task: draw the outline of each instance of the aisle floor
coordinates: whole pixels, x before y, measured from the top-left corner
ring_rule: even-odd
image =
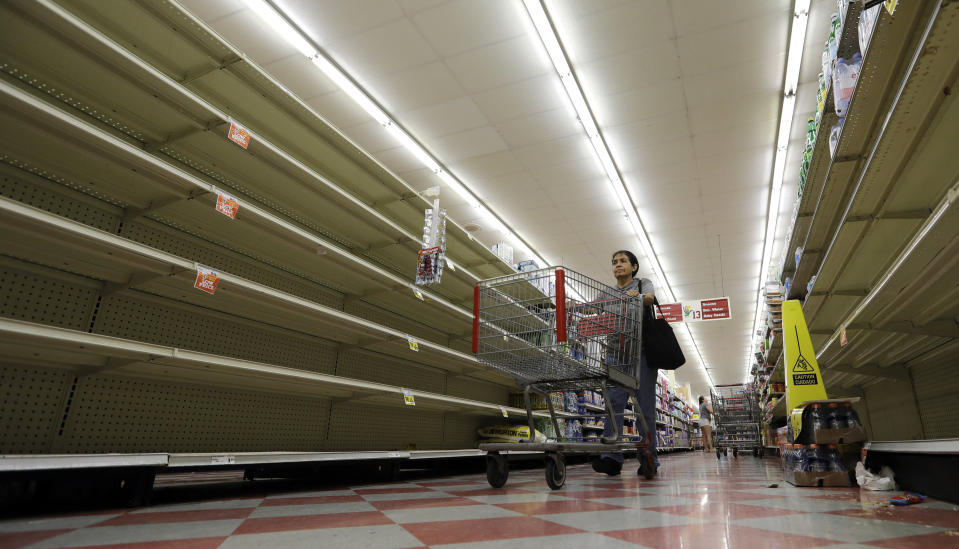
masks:
[[[717,460],[715,455],[693,454],[662,455],[661,475],[652,481],[637,477],[632,467],[616,478],[594,473],[588,465],[569,467],[567,487],[555,492],[546,487],[542,470],[513,471],[505,488],[491,489],[482,474],[304,491],[287,491],[243,497],[158,505],[139,509],[68,514],[0,521],[0,547],[54,548],[59,547],[225,548],[352,547],[398,548],[417,547],[577,548],[644,547],[659,549],[682,547],[761,547],[765,549],[809,547],[893,547],[901,549],[916,547],[959,546],[959,505],[931,500],[909,507],[889,507],[886,502],[891,493],[860,492],[859,488],[828,489],[796,488],[781,482],[777,460],[745,457]]]

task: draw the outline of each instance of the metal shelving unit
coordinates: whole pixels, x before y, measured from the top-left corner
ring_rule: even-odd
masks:
[[[413,292],[411,282],[427,200],[349,141],[319,115],[174,2],[87,3],[38,1],[4,3],[0,44],[0,176],[0,222],[6,236],[0,249],[0,275],[7,300],[0,314],[0,369],[23,390],[5,395],[10,413],[0,424],[0,467],[5,470],[112,467],[193,467],[361,459],[431,459],[451,455],[474,455],[475,428],[517,411],[504,404],[514,382],[476,362],[468,353],[474,281],[515,271],[452,221],[447,241],[455,270],[447,269],[442,286]],[[222,283],[213,296],[192,289],[197,265],[217,269]],[[213,210],[219,191],[235,196],[241,205],[235,220]],[[232,121],[252,131],[246,150],[226,139]],[[404,404],[404,389],[414,392],[416,406]],[[18,422],[32,427],[27,435],[13,428]]]

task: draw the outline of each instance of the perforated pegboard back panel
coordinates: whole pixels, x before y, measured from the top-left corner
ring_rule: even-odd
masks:
[[[324,449],[329,417],[329,400],[280,394],[229,389],[201,385],[136,379],[103,374],[80,379],[73,404],[67,417],[63,435],[57,438],[54,451],[67,453],[154,452],[315,451]]]
[[[922,427],[911,383],[907,380],[888,379],[864,388],[865,404],[867,406],[874,440],[913,440],[922,438]]]
[[[360,301],[349,301],[344,308],[345,312],[370,321],[402,331],[410,335],[431,341],[446,344],[449,334],[422,323],[392,312],[374,304]],[[467,323],[463,322],[463,329],[468,328]]]
[[[959,437],[959,414],[956,409],[959,392],[959,361],[954,360],[931,362],[912,367],[912,375],[926,439]]]
[[[47,178],[27,171],[29,167],[19,162],[19,167],[0,162],[0,195],[29,205],[42,210],[106,231],[115,231],[122,215],[122,208],[65,186],[70,182],[54,174],[43,173]],[[15,161],[0,154],[0,160]]]
[[[0,454],[28,454],[49,452],[51,444],[58,430],[68,390],[74,377],[72,373],[65,370],[18,364],[0,364]]]
[[[312,277],[308,279],[295,273],[284,271],[272,264],[268,258],[255,256],[254,254],[226,248],[155,220],[141,219],[123,226],[122,236],[181,257],[207,265],[229,273],[333,308],[342,309],[344,293],[322,283],[322,273],[318,273],[321,278]]]
[[[373,352],[362,350],[352,350],[341,353],[337,367],[336,373],[340,376],[388,384],[413,389],[438,393],[442,394],[446,392],[446,372],[438,369],[417,364],[413,359],[407,361]],[[411,351],[411,355],[416,354]]]
[[[228,315],[185,304],[178,304],[166,299],[137,292],[128,292],[103,298],[95,326],[96,333],[242,359],[321,373],[333,373],[336,357],[336,347],[329,341],[248,321],[240,321]]]
[[[360,402],[342,402],[334,404],[330,422],[330,431],[329,442],[331,450],[356,450],[431,449],[441,449],[448,448],[444,441],[444,414],[420,409],[413,406],[389,407],[373,406]]]
[[[99,294],[99,284],[91,280],[5,256],[0,256],[0,316],[77,330],[88,331]]]
[[[493,416],[483,416],[460,414],[447,414],[444,427],[444,447],[448,449],[455,449],[476,448],[479,438],[477,432],[480,427],[502,424],[507,422],[505,418]]]
[[[448,380],[447,385],[447,394],[454,396],[487,402],[496,403],[507,403],[509,398],[509,390],[503,386],[463,376],[451,375]]]

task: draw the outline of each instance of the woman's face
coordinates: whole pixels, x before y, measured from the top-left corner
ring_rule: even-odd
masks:
[[[627,276],[631,276],[633,268],[628,257],[624,254],[618,254],[613,257],[612,262],[613,275],[618,279]]]

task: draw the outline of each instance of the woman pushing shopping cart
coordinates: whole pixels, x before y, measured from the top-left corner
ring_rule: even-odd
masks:
[[[603,453],[594,463],[594,470],[612,475],[619,474],[624,461],[623,452],[636,450],[639,463],[637,474],[653,479],[657,468],[655,426],[655,384],[657,369],[647,366],[643,350],[644,303],[653,303],[652,284],[646,279],[634,279],[639,264],[631,252],[621,251],[613,255],[612,263],[617,285],[613,287],[562,267],[556,267],[510,275],[482,281],[475,289],[473,350],[479,360],[510,375],[523,387],[531,439],[521,444],[523,450],[544,451],[546,459],[546,481],[552,489],[560,489],[566,481],[565,453]],[[605,429],[601,442],[589,442],[563,435],[548,392],[596,389],[603,397],[606,406],[603,414],[562,414],[567,419],[605,418]],[[479,448],[487,453],[487,478],[492,487],[502,487],[508,479],[508,462],[503,452],[519,449],[515,443],[483,443]],[[556,440],[534,443],[535,431],[529,393],[545,397]],[[636,442],[622,437],[626,401],[631,394],[643,412],[635,420],[642,438]]]

